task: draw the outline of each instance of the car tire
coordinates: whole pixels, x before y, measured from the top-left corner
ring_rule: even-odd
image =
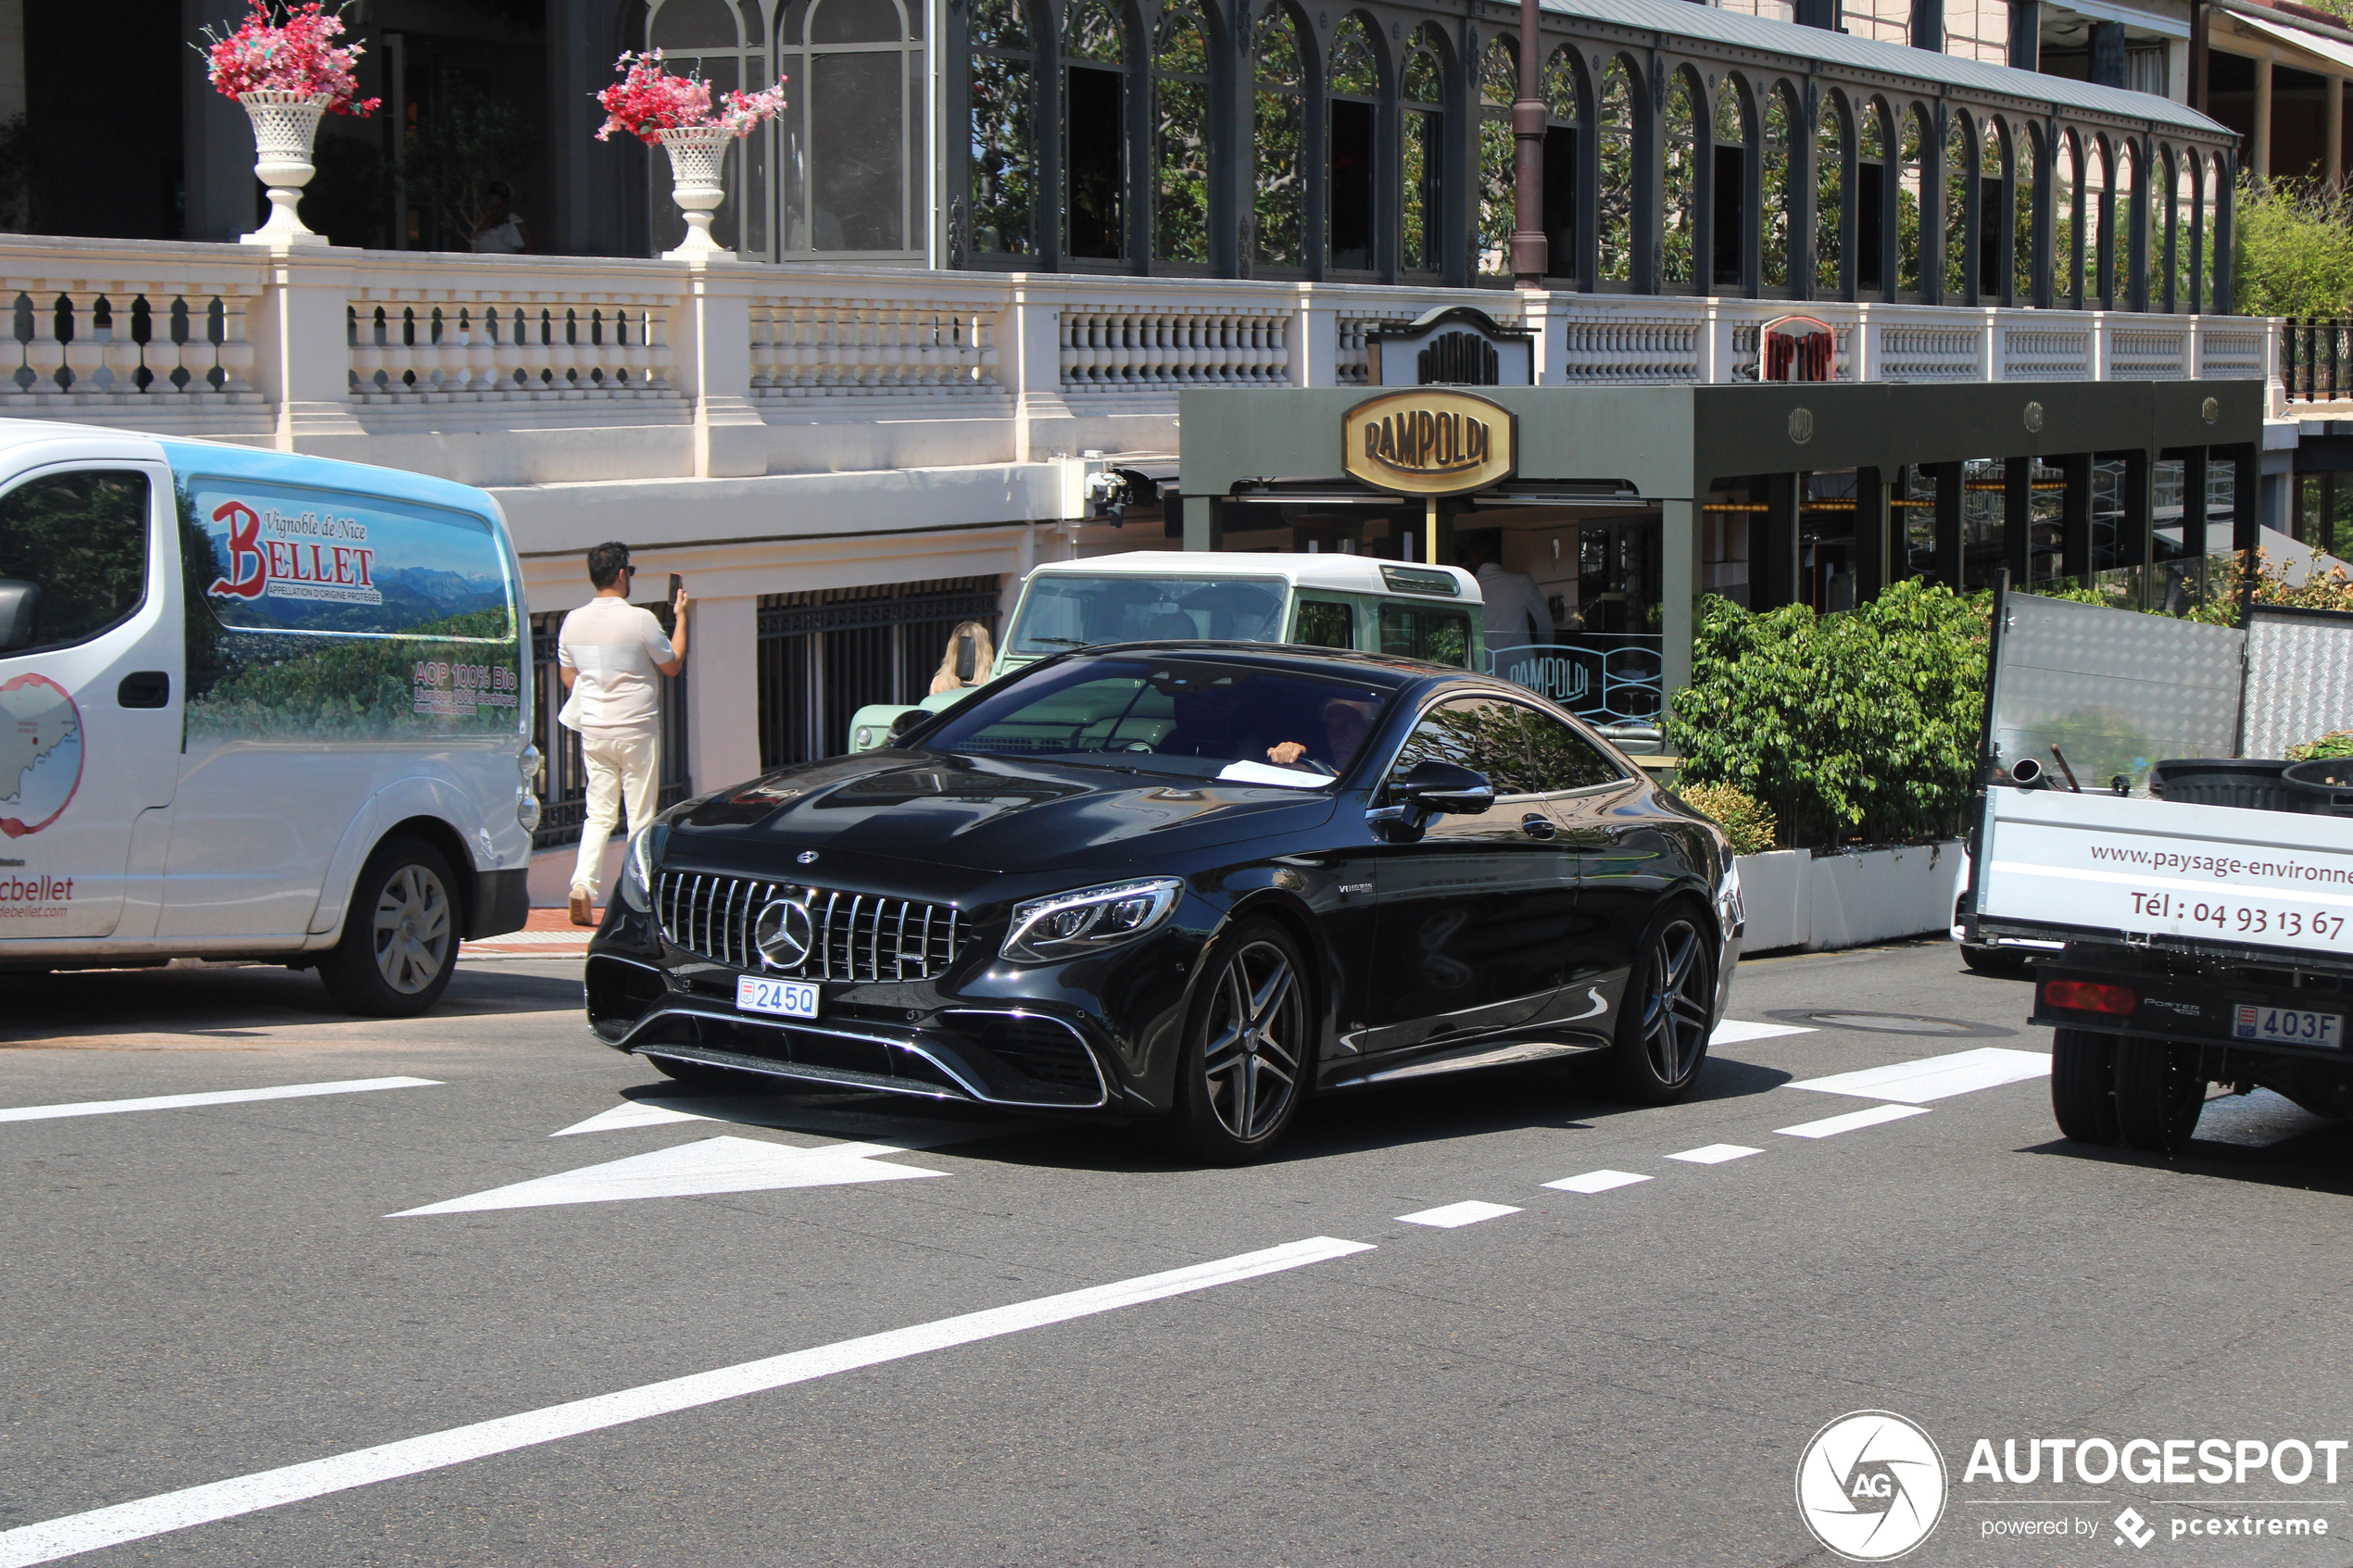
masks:
[[[2062,1134],[2070,1140],[2106,1146],[2115,1146],[2120,1136],[2116,1099],[2116,1055],[2113,1036],[2090,1031],[2062,1027],[2055,1030],[2051,1089],[2054,1116]]]
[[[1619,1008],[1616,1043],[1611,1052],[1613,1076],[1622,1096],[1642,1104],[1666,1104],[1683,1098],[1691,1090],[1705,1061],[1714,1019],[1716,975],[1707,926],[1698,910],[1678,902],[1655,913],[1641,940]]]
[[[456,882],[446,858],[426,841],[406,836],[387,839],[371,855],[355,884],[340,940],[318,966],[330,1000],[344,1010],[382,1017],[415,1016],[431,1009],[446,991],[456,968],[461,934],[460,910],[454,895]]]
[[[2030,961],[2023,956],[1984,945],[1964,943],[1959,945],[1964,966],[1972,972],[1983,975],[2016,979],[2030,977]]]
[[[2115,1053],[2115,1105],[2119,1130],[2126,1146],[2149,1152],[2174,1154],[2188,1143],[2202,1112],[2206,1084],[2197,1068],[2198,1049],[2143,1037],[2125,1037],[2117,1043]]]
[[[1188,1017],[1176,1088],[1172,1129],[1184,1150],[1207,1162],[1239,1166],[1265,1157],[1287,1130],[1306,1090],[1314,1059],[1306,968],[1294,937],[1275,921],[1248,921],[1211,947]]]

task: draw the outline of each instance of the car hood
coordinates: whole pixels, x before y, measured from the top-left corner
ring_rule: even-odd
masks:
[[[1118,772],[1002,757],[879,749],[783,770],[698,802],[673,820],[666,859],[708,861],[711,868],[788,874],[801,850],[818,850],[836,865],[880,859],[980,872],[1047,871],[1076,864],[1158,860],[1251,837],[1310,833],[1330,818],[1338,803],[1328,792]]]

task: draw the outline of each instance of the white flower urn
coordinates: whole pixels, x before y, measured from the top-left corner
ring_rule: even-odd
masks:
[[[680,246],[663,253],[664,259],[734,259],[734,253],[719,245],[710,234],[714,214],[725,197],[721,168],[733,133],[721,126],[664,129],[657,132],[669,156],[673,178],[673,196],[689,229]]]
[[[257,148],[256,174],[265,186],[273,209],[260,229],[240,236],[245,243],[277,246],[326,245],[326,237],[308,229],[296,212],[303,189],[317,172],[310,157],[319,123],[330,95],[275,90],[257,90],[237,95],[252,120]]]

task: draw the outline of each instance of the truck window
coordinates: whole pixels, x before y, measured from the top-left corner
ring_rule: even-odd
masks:
[[[1468,614],[1460,609],[1432,608],[1394,602],[1381,604],[1379,621],[1381,653],[1466,668],[1471,640]]]
[[[1006,640],[1006,649],[1017,658],[1034,658],[1084,646],[1135,641],[1206,639],[1270,642],[1278,640],[1286,593],[1282,583],[1207,578],[1168,579],[1053,574],[1033,578],[1018,619]]]
[[[39,590],[32,643],[9,653],[30,653],[82,643],[128,619],[145,600],[149,548],[148,478],[136,470],[82,470],[38,475],[0,497],[0,579],[31,583]]]
[[[1295,628],[1291,642],[1297,645],[1348,649],[1355,646],[1353,607],[1345,603],[1302,599],[1298,605]]]

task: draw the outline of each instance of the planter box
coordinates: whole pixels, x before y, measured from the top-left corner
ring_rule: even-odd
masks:
[[[1828,950],[1948,930],[1965,859],[1960,841],[1816,857],[1810,850],[1780,851],[1737,859],[1747,921],[1742,951],[1749,954],[1787,949]]]

